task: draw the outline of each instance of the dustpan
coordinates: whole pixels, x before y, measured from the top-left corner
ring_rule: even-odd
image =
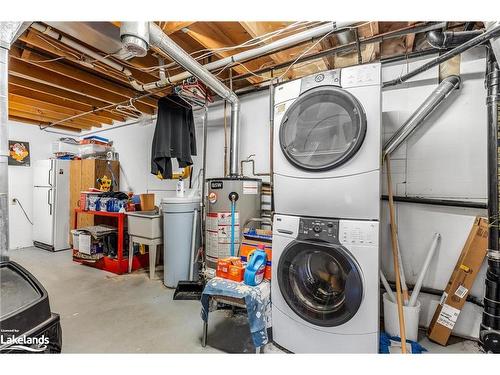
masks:
[[[173,300],[201,300],[201,296],[204,289],[205,284],[201,281],[179,281],[173,296]]]

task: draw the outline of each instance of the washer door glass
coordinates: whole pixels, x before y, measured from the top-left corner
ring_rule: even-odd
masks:
[[[352,318],[359,308],[363,297],[363,288],[361,271],[351,254],[343,246],[317,242],[293,241],[284,251],[278,264],[278,281],[280,290],[289,307],[300,317],[309,323],[320,326],[331,327],[343,324]]]
[[[284,154],[292,164],[302,169],[314,171],[330,170],[346,162],[355,155],[363,142],[366,132],[366,116],[360,103],[352,94],[340,88],[333,86],[321,86],[304,92],[287,111],[282,120],[279,134],[281,147]]]

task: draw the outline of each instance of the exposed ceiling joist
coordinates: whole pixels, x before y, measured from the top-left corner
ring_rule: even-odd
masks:
[[[110,110],[98,110],[98,108],[105,106],[107,103],[88,97],[84,95],[56,87],[48,85],[44,83],[12,75],[9,75],[9,85],[12,85],[41,93],[47,94],[61,99],[67,101],[81,105],[81,103],[90,107],[87,111],[94,110],[94,113],[101,114],[118,121],[126,121],[125,117]]]
[[[9,103],[12,102],[28,105],[32,106],[41,110],[45,110],[50,111],[64,115],[67,117],[73,116],[80,115],[85,112],[80,111],[76,111],[68,108],[52,104],[39,100],[24,96],[13,93],[9,93]],[[81,117],[79,117],[83,120],[88,120],[99,124],[103,123],[108,125],[112,124],[112,120],[100,117],[93,114],[88,114]]]
[[[92,111],[92,107],[84,104],[65,99],[42,92],[32,90],[9,83],[9,93],[17,95],[21,97],[32,99],[48,104],[52,104],[65,109],[72,110],[76,113],[79,113]],[[93,114],[91,116],[100,122],[107,124],[111,124],[117,119],[113,118],[110,114],[104,111],[101,111],[97,114]]]
[[[42,110],[31,106],[18,103],[12,101],[9,105],[9,113],[15,116],[21,113],[26,117],[31,119],[50,123],[63,120],[68,116],[58,114],[54,112]],[[63,125],[71,128],[82,129],[89,129],[96,124],[85,120],[77,120],[69,120],[60,125]]]
[[[109,80],[101,78],[95,75],[82,70],[68,64],[57,61],[52,61],[42,62],[48,59],[42,55],[33,52],[29,61],[26,61],[13,54],[11,56],[21,61],[27,62],[30,64],[79,81],[85,84],[91,85],[121,96],[123,101],[136,96],[136,92],[128,87],[114,83]],[[156,106],[156,100],[149,98],[144,98],[137,101],[149,105],[153,110]]]
[[[117,104],[129,99],[121,95],[113,93],[68,77],[38,66],[14,58],[10,58],[9,67],[9,73],[15,76],[34,80],[45,84],[77,93],[83,94],[91,98],[102,101],[108,104]],[[154,107],[146,105],[137,101],[134,105],[143,113],[154,114]]]
[[[160,25],[163,31],[168,35],[172,34],[185,28],[187,28],[195,23],[194,21],[168,21],[164,22],[159,22]]]
[[[239,43],[235,42],[214,23],[196,23],[189,28],[188,35],[194,40],[209,50],[215,50],[232,46]],[[235,65],[232,69],[240,74],[260,68],[255,61],[244,63],[244,66],[240,65]],[[220,58],[222,58],[230,56],[238,52],[238,50],[231,50],[227,51],[218,51],[214,54]],[[247,79],[252,83],[257,83],[262,80],[254,76]],[[247,70],[245,66],[249,69]]]
[[[241,25],[252,38],[256,38],[265,34],[279,30],[293,23],[291,22],[251,22],[245,21],[240,23]],[[299,75],[303,75],[312,74],[318,71],[329,69],[328,60],[326,57],[323,61],[319,60],[307,66],[300,66],[291,68],[287,74],[289,79]],[[309,43],[269,55],[270,59],[276,64],[289,60],[297,56],[313,44]],[[316,46],[311,48],[310,52],[318,51],[321,49],[321,45]],[[278,36],[278,38],[273,38],[266,40],[265,45],[277,39],[282,36]],[[327,37],[324,41],[328,41]]]

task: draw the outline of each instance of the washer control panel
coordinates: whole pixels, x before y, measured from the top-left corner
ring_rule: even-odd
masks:
[[[349,221],[341,220],[339,226],[339,240],[341,244],[348,245],[372,246],[378,243],[379,233],[379,222],[372,222],[368,221],[364,222],[358,221]]]
[[[339,221],[330,219],[305,218],[301,218],[299,222],[299,226],[297,238],[304,240],[316,239],[332,243],[339,243],[338,235],[339,237]]]

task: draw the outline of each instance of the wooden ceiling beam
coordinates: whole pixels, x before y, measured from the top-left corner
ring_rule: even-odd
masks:
[[[406,47],[406,53],[410,53],[413,51],[414,47],[416,34],[415,33],[411,33],[406,35],[405,43]],[[415,22],[408,22],[408,26],[412,26],[413,25],[417,23]]]
[[[239,23],[249,35],[253,38],[281,29],[292,23],[290,22],[251,22],[243,21]],[[322,63],[320,59],[313,64],[304,67],[292,67],[287,74],[289,79],[299,75],[305,75],[328,69],[333,68],[333,64],[330,64],[329,58],[324,58]],[[307,44],[269,55],[269,57],[276,65],[292,59],[310,46],[310,44]],[[329,42],[328,38],[323,41],[325,44],[321,44],[311,49],[311,52],[318,51],[322,48],[320,47],[326,48]],[[278,38],[273,38],[261,44],[270,43]]]
[[[55,122],[57,121],[66,120],[69,116],[50,110],[44,109],[30,105],[17,102],[13,101],[9,101],[9,108],[20,111],[30,114],[38,116],[39,120],[46,121]],[[87,119],[79,118],[76,119],[68,120],[63,123],[66,126],[70,127],[90,129],[93,127],[99,127],[103,126],[99,123],[94,122]]]
[[[86,106],[86,111],[95,110],[94,113],[122,122],[126,120],[126,117],[115,113],[110,110],[96,110],[108,104],[107,103],[87,97],[83,95],[55,87],[42,83],[28,79],[11,75],[9,75],[9,85],[12,85],[39,93],[50,95],[77,106],[83,110],[82,106]]]
[[[13,115],[9,114],[9,120],[23,123],[31,125],[44,126],[50,125],[50,123],[31,119],[31,118],[24,117],[24,116],[23,112],[19,113],[17,111],[13,111],[17,115]],[[63,130],[68,131],[77,132],[77,133],[81,132],[81,129],[79,129],[63,126],[55,125],[57,126],[52,126],[51,128]]]
[[[74,112],[88,112],[93,110],[92,106],[87,105],[58,97],[45,92],[41,92],[28,89],[21,86],[16,86],[9,82],[9,93],[17,95],[21,97],[33,99],[42,102],[55,105],[70,110],[74,110]],[[98,121],[102,123],[111,124],[115,121],[123,121],[114,118],[108,113],[104,111],[101,111],[96,114],[91,115]]]
[[[27,118],[32,120],[41,122],[49,124],[56,121],[63,119],[61,118],[56,118],[40,112],[31,108],[27,108],[19,105],[15,103],[11,103],[9,106],[9,115],[14,116]],[[70,122],[58,124],[65,127],[82,130],[88,130],[92,127],[87,125],[88,124],[75,125]]]
[[[232,46],[235,44],[216,24],[205,22],[203,23],[197,23],[191,26],[187,35],[207,49],[217,49]],[[238,50],[233,50],[229,51],[220,51],[215,53],[215,55],[224,58],[232,55],[238,52]],[[243,74],[249,72],[242,65],[235,65],[232,69],[240,74]],[[255,61],[251,61],[244,65],[250,70],[254,70],[259,68]],[[252,83],[259,83],[262,79],[255,77],[249,77],[248,80]]]
[[[76,93],[85,95],[97,100],[105,102],[108,104],[117,104],[124,101],[124,97],[120,95],[109,92],[105,90],[101,90],[96,87],[62,75],[40,67],[14,58],[10,58],[9,65],[9,73],[15,76],[38,81],[49,85]],[[133,104],[143,113],[153,114],[155,109],[145,104],[137,102]]]
[[[187,28],[195,23],[194,21],[167,21],[165,22],[160,22],[162,30],[168,35],[172,34],[185,28]]]
[[[29,105],[42,110],[47,110],[66,115],[68,117],[84,114],[82,113],[86,113],[82,111],[77,111],[42,101],[34,99],[30,97],[23,96],[12,93],[9,93],[9,102],[14,102],[22,104]],[[78,118],[86,121],[87,120],[100,124],[104,123],[110,125],[113,123],[112,120],[107,119],[91,114],[87,114]]]
[[[84,83],[89,84],[107,91],[123,96],[123,100],[133,97],[137,95],[136,91],[128,87],[114,83],[106,79],[101,78],[95,74],[89,73],[77,67],[58,61],[50,61],[37,63],[38,60],[43,61],[48,58],[38,53],[32,52],[29,61],[25,61],[31,64],[77,80]],[[150,98],[145,98],[138,101],[155,108],[157,104],[156,101]],[[14,58],[24,61],[24,59],[14,56]]]

